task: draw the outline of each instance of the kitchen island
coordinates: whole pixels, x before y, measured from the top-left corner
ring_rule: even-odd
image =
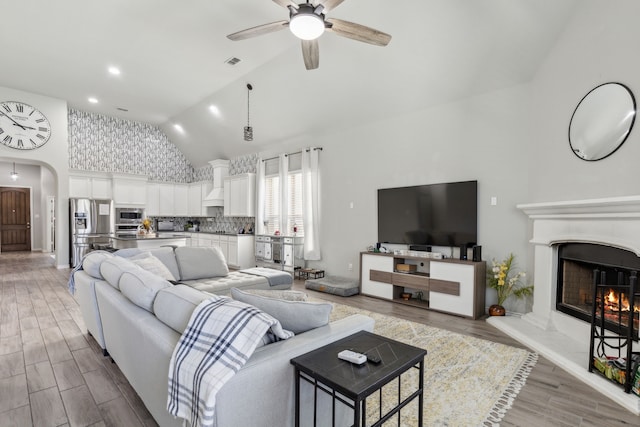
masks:
[[[147,249],[156,248],[162,246],[187,246],[187,239],[191,239],[189,235],[180,233],[153,233],[149,234],[140,234],[123,237],[111,237],[111,241],[113,248],[118,249],[136,248]]]

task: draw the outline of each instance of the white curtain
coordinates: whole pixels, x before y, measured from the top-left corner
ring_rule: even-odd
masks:
[[[303,223],[305,232],[304,239],[304,260],[321,260],[320,239],[320,233],[319,233],[321,221],[320,214],[320,180],[319,157],[319,149],[315,148],[302,151],[302,189],[303,211]]]
[[[279,157],[279,182],[280,206],[279,210],[280,214],[280,221],[279,230],[281,235],[288,235],[293,231],[288,229],[287,225],[288,223],[288,219],[289,181],[288,177],[289,167],[288,156],[282,153]]]
[[[265,218],[265,163],[260,157],[257,162],[256,170],[257,172],[257,180],[256,203],[256,215],[255,234],[260,235],[265,234],[265,228],[264,224]]]

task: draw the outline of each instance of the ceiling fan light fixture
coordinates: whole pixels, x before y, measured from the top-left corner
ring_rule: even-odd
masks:
[[[303,11],[302,8],[299,12],[291,17],[289,27],[292,33],[297,37],[303,40],[312,40],[316,39],[322,35],[325,29],[325,24],[323,18],[312,11]]]

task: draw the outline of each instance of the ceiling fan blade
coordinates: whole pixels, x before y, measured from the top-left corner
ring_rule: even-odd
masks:
[[[338,6],[344,2],[344,0],[321,0],[317,3],[322,5],[324,9],[323,8],[323,13],[326,13],[334,9]]]
[[[287,7],[292,6],[297,9],[298,9],[298,4],[291,0],[272,0],[276,3],[281,6],[285,8],[289,8]]]
[[[334,18],[327,18],[326,21],[332,24],[331,28],[325,29],[338,35],[359,41],[379,46],[385,46],[392,40],[390,35],[366,26]]]
[[[319,45],[317,39],[312,40],[301,40],[302,44],[302,50],[305,66],[307,70],[317,69],[319,65]]]
[[[288,27],[288,20],[284,20],[261,25],[243,30],[232,34],[227,35],[227,38],[234,41],[241,40],[266,34],[281,30]]]

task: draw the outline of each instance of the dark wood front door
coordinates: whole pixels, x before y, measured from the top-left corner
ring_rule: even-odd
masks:
[[[15,251],[31,251],[30,205],[30,189],[24,188],[0,187],[0,251],[4,252]]]

